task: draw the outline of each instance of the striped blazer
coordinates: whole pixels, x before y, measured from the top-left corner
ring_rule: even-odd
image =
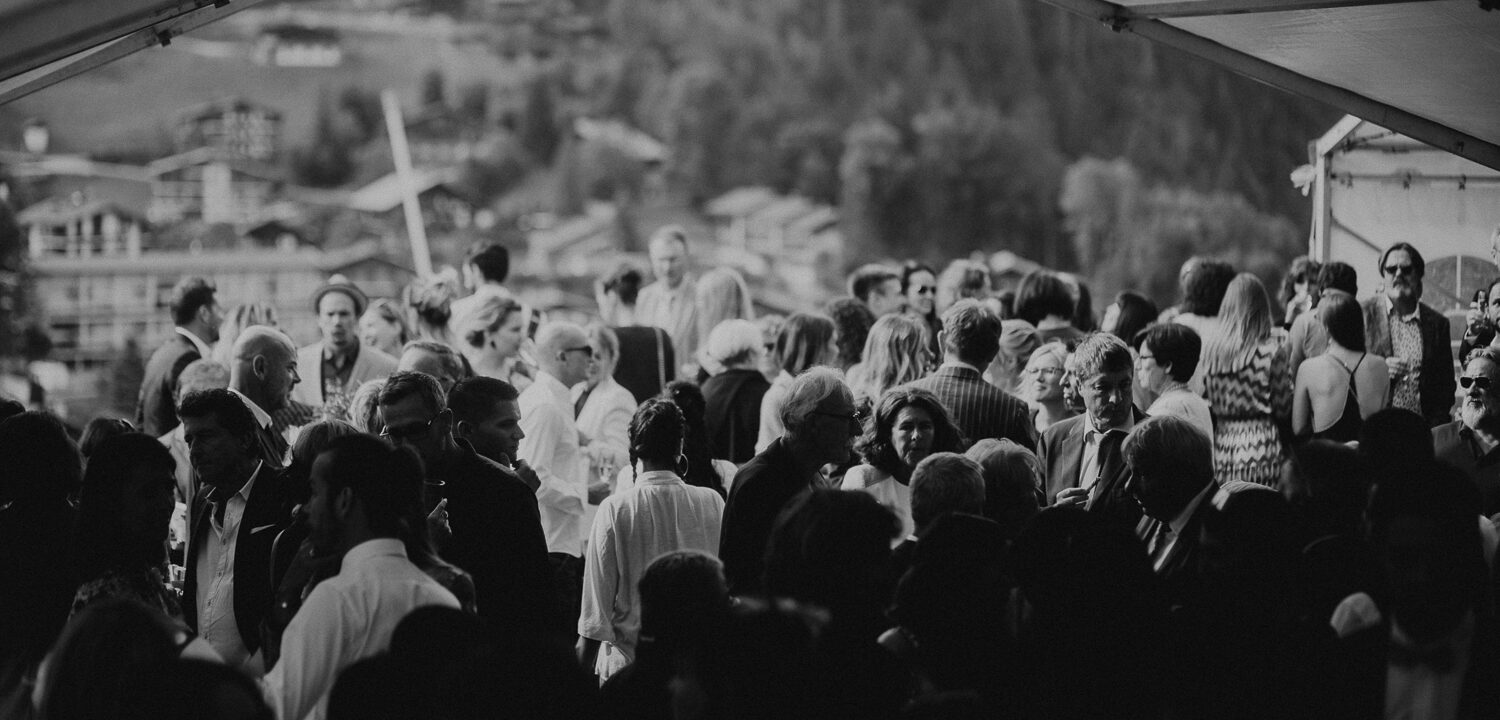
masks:
[[[1022,400],[984,381],[980,373],[971,367],[945,365],[924,378],[910,382],[907,386],[932,392],[949,412],[968,445],[986,438],[1009,439],[1035,452],[1038,446],[1034,427],[1028,407]]]

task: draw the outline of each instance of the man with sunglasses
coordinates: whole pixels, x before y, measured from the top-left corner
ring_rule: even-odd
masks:
[[[1420,301],[1425,271],[1424,259],[1414,246],[1403,242],[1391,246],[1381,256],[1379,268],[1386,292],[1363,302],[1367,350],[1372,354],[1384,356],[1392,381],[1392,406],[1417,412],[1433,427],[1449,422],[1456,388],[1448,320],[1440,313]]]
[[[1482,514],[1489,516],[1500,512],[1500,352],[1492,348],[1482,348],[1472,353],[1458,381],[1462,394],[1459,409],[1460,420],[1438,426],[1432,432],[1436,459],[1447,462],[1464,471],[1478,485],[1483,501]]]
[[[440,482],[452,535],[440,549],[441,558],[469,572],[474,581],[478,613],[495,626],[507,630],[534,632],[540,627],[561,627],[563,618],[555,612],[545,542],[534,493],[516,474],[479,455],[468,442],[454,436],[455,417],[437,380],[425,373],[404,371],[391,375],[377,398],[385,427],[381,434],[395,444],[409,446],[421,457],[429,484]]]

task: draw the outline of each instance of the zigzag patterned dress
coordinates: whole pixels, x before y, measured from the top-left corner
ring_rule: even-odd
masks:
[[[1215,430],[1214,443],[1214,462],[1216,476],[1219,484],[1239,480],[1275,486],[1287,453],[1278,425],[1290,417],[1293,386],[1289,365],[1289,347],[1286,333],[1278,328],[1250,354],[1242,365],[1231,370],[1205,373],[1203,377],[1204,395],[1211,406]]]

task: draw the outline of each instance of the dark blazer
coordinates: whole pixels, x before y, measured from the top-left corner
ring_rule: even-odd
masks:
[[[261,648],[261,624],[273,602],[275,590],[281,579],[273,577],[272,561],[275,538],[292,522],[292,510],[285,480],[280,472],[263,466],[255,479],[236,537],[234,567],[234,615],[244,646],[252,654]],[[197,559],[210,527],[209,491],[201,491],[196,495],[189,517],[192,525],[185,554],[185,579],[183,593],[184,618],[189,627],[197,631]]]
[[[139,392],[136,413],[136,426],[143,432],[154,437],[159,437],[174,429],[179,422],[175,410],[175,399],[178,378],[186,365],[201,358],[197,348],[189,339],[174,331],[165,343],[154,351],[147,362],[142,383]]]
[[[815,477],[798,474],[791,450],[784,443],[784,438],[777,438],[761,453],[752,458],[738,472],[726,505],[722,526],[719,556],[724,565],[729,591],[735,595],[750,595],[761,592],[764,570],[764,557],[775,520],[783,508],[794,498],[812,486]]]
[[[731,369],[710,378],[701,385],[706,404],[704,421],[709,440],[713,444],[714,458],[726,459],[738,464],[747,463],[755,454],[755,446],[758,436],[761,400],[771,385],[760,371],[748,369]]]
[[[978,371],[968,368],[940,368],[924,378],[911,382],[906,386],[931,391],[953,417],[955,423],[969,445],[986,438],[1007,438],[1033,451],[1038,449],[1034,426],[1027,405],[1020,399],[986,382]]]
[[[666,331],[655,327],[641,326],[613,327],[619,341],[620,349],[618,360],[613,376],[620,385],[631,391],[638,404],[657,396],[668,382],[677,377],[677,363],[671,338]]]
[[[1482,450],[1472,432],[1459,420],[1434,427],[1432,431],[1433,444],[1436,458],[1450,463],[1462,470],[1474,482],[1480,493],[1482,502],[1481,513],[1488,517],[1500,513],[1500,448],[1493,449],[1486,453]]]
[[[1214,511],[1212,500],[1214,490],[1208,489],[1206,495],[1199,503],[1168,550],[1160,567],[1154,570],[1170,603],[1179,604],[1187,598],[1197,578],[1197,561],[1201,528],[1208,514]],[[1143,515],[1136,528],[1137,534],[1149,551],[1149,543],[1159,528],[1168,523]]]
[[[1080,486],[1085,436],[1088,429],[1088,416],[1084,414],[1053,424],[1042,434],[1039,455],[1045,474],[1045,503],[1052,505],[1061,490]],[[1130,494],[1130,471],[1122,456],[1116,467],[1104,469],[1108,475],[1100,479],[1100,490],[1087,509],[1104,515],[1134,530],[1142,515],[1139,505]],[[1144,421],[1145,415],[1133,407],[1136,422]]]
[[[1422,414],[1431,427],[1450,422],[1457,386],[1450,336],[1450,326],[1446,317],[1423,303],[1418,304],[1418,321],[1423,347],[1423,358],[1419,383],[1419,391]],[[1384,295],[1366,299],[1362,304],[1365,326],[1366,350],[1372,354],[1388,357],[1394,353]]]
[[[552,574],[535,494],[516,475],[476,453],[468,442],[460,439],[461,456],[445,467],[429,467],[429,478],[443,480],[452,537],[441,550],[440,557],[471,574],[475,585],[477,610],[492,626],[511,631],[560,626],[559,610],[553,601]]]

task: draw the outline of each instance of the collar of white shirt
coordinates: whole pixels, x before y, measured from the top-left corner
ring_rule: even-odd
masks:
[[[674,472],[669,470],[660,470],[658,471],[648,471],[640,473],[635,480],[637,486],[644,484],[668,484],[676,482],[678,483],[682,482],[681,478]]]
[[[189,340],[195,347],[199,353],[201,358],[210,359],[212,354],[212,348],[193,333],[182,327],[178,326],[174,328],[175,332]]]
[[[375,538],[358,544],[346,551],[341,561],[340,568],[341,573],[348,571],[353,567],[371,559],[384,556],[398,557],[404,560],[408,558],[404,545],[400,540],[393,538]]]

